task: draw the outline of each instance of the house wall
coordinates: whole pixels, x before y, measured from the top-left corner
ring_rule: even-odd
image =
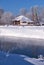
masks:
[[[20,25],[20,21],[13,21],[13,25]]]
[[[26,23],[20,22],[20,25],[28,25],[28,23]]]
[[[28,26],[33,25],[35,24],[33,22],[29,22],[23,21],[23,22],[19,20],[20,21],[13,21],[13,25],[30,25]]]

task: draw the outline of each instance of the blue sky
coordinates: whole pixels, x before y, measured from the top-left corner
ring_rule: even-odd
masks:
[[[6,11],[10,11],[15,14],[16,13],[20,12],[19,11],[19,9],[24,8],[28,9],[32,6],[36,5],[40,6],[44,6],[44,0],[0,0],[0,8],[2,8]]]

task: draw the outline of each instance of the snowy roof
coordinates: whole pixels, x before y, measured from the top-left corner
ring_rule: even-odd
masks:
[[[12,20],[14,21],[15,20],[19,21],[19,19],[22,23],[24,21],[29,22],[33,22],[33,21],[26,17],[22,15],[20,16],[19,16]]]

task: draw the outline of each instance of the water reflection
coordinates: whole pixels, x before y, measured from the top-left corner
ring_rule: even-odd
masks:
[[[2,51],[6,51],[8,53],[13,53],[26,55],[30,57],[36,57],[37,59],[38,55],[43,55],[44,57],[44,40],[38,39],[25,39],[27,38],[23,39],[25,38],[20,38],[8,37],[1,37],[0,40],[0,50]],[[8,57],[8,54],[7,55]]]

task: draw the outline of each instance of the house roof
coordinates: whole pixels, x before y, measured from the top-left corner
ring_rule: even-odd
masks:
[[[19,16],[14,19],[12,20],[14,21],[16,20],[19,21],[19,19],[22,23],[24,21],[29,22],[33,22],[33,21],[26,17],[22,15],[20,16]]]

